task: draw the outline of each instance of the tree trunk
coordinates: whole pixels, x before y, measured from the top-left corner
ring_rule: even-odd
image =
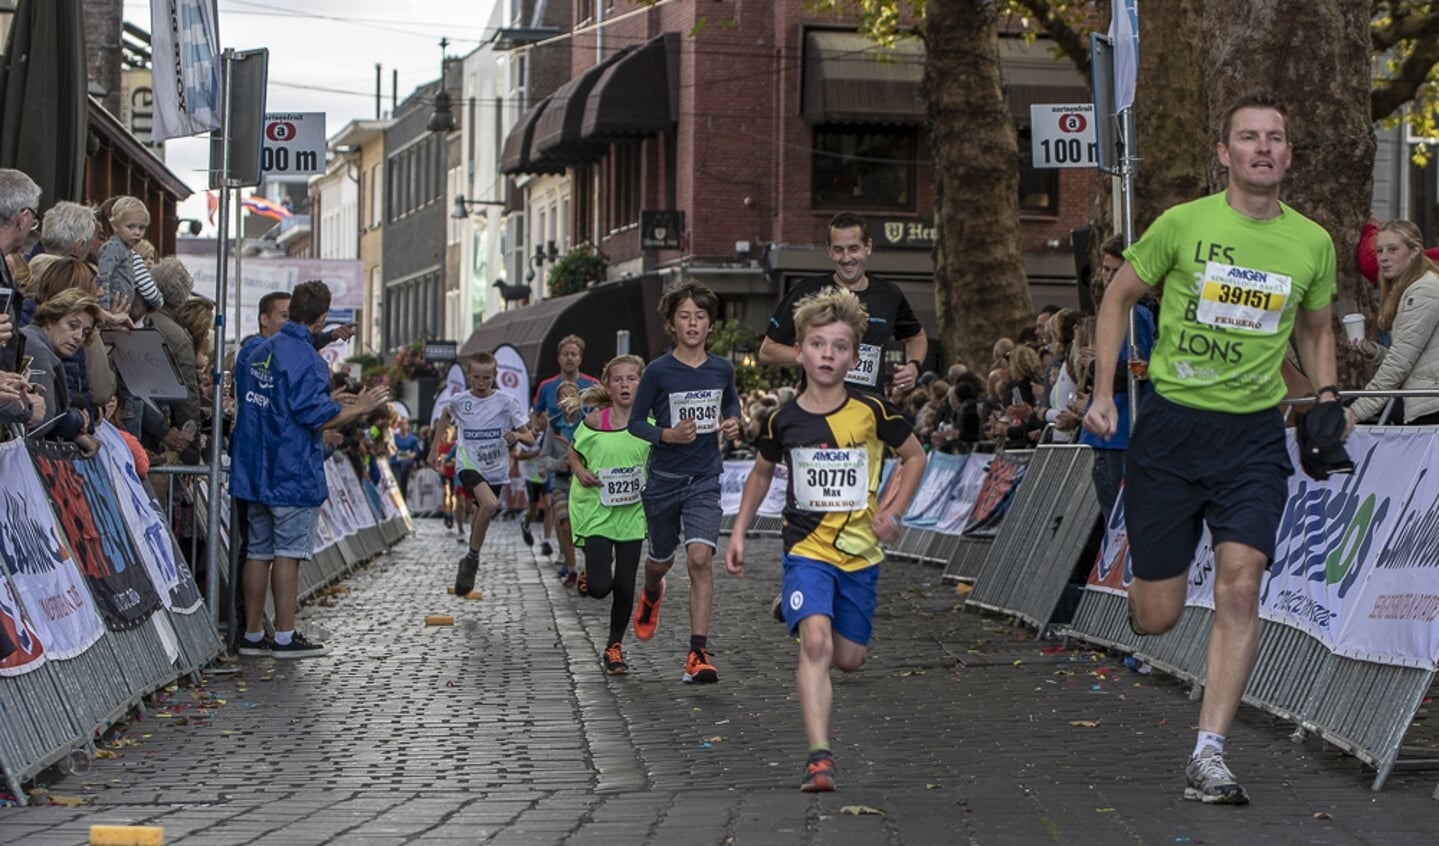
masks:
[[[961,361],[977,368],[988,363],[992,344],[999,336],[1012,336],[1033,320],[1033,309],[1019,249],[1018,148],[1016,132],[1002,93],[997,44],[997,19],[994,5],[948,0],[927,0],[925,32],[926,56],[922,88],[927,107],[930,141],[935,164],[935,218],[937,233],[934,255],[937,317],[947,363]]]
[[[1140,49],[1135,116],[1137,125],[1139,163],[1136,175],[1135,204],[1136,240],[1162,211],[1173,205],[1206,195],[1206,168],[1213,155],[1213,133],[1207,121],[1207,91],[1202,0],[1145,0],[1140,6]]]
[[[1210,0],[1205,4],[1203,30],[1207,35],[1206,81],[1211,93],[1208,112],[1210,130],[1216,133],[1226,104],[1243,94],[1261,87],[1273,91],[1287,106],[1289,131],[1294,147],[1294,163],[1281,193],[1285,202],[1323,226],[1332,235],[1337,253],[1339,294],[1334,317],[1356,309],[1367,315],[1372,337],[1375,307],[1371,285],[1359,275],[1355,255],[1360,229],[1369,214],[1376,143],[1370,118],[1371,101],[1370,3],[1366,0],[1316,0],[1300,4],[1287,0]],[[1355,357],[1340,353],[1341,380],[1351,388],[1361,378]],[[1344,338],[1336,322],[1336,338]]]

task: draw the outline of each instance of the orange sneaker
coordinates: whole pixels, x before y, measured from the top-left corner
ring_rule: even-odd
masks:
[[[682,680],[686,683],[716,683],[719,679],[717,670],[711,662],[706,650],[692,650],[688,655]]]
[[[659,616],[659,609],[666,587],[666,581],[662,579],[660,589],[660,597],[651,602],[648,598],[646,590],[642,587],[634,619],[634,628],[637,638],[642,641],[648,641],[654,636]]]
[[[622,646],[617,642],[612,644],[603,652],[603,661],[605,672],[610,675],[625,675],[628,671],[628,667],[623,657]]]
[[[834,758],[830,755],[821,755],[812,758],[808,761],[800,789],[804,792],[830,792],[836,789]]]

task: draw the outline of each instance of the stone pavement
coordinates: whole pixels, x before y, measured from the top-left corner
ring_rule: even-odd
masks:
[[[841,790],[815,796],[797,792],[805,748],[793,687],[795,646],[767,611],[778,584],[778,541],[751,540],[747,579],[717,574],[717,606],[711,642],[722,682],[690,687],[679,682],[687,639],[687,580],[682,562],[672,572],[657,637],[644,645],[627,636],[628,677],[606,678],[599,669],[609,605],[568,592],[522,544],[514,522],[496,523],[479,576],[485,599],[466,602],[445,594],[462,547],[434,520],[424,520],[418,532],[302,614],[302,626],[331,645],[330,656],[295,662],[242,658],[238,672],[168,692],[138,721],[122,727],[86,773],[53,775],[32,807],[0,809],[0,843],[85,844],[90,823],[164,825],[166,844],[657,844],[846,844],[1387,844],[1434,843],[1439,809],[1430,797],[1436,774],[1395,774],[1381,794],[1367,790],[1372,773],[1313,739],[1293,743],[1287,726],[1246,707],[1231,734],[1231,760],[1255,802],[1244,809],[1183,802],[1181,768],[1192,744],[1197,708],[1179,683],[1131,672],[1110,657],[1045,641],[1000,619],[967,613],[937,568],[911,563],[886,564],[870,660],[861,673],[836,678],[833,739]],[[454,613],[454,627],[425,627],[428,613]]]

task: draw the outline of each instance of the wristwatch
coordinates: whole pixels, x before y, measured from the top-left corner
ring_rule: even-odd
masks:
[[[923,372],[923,369],[920,361],[916,359],[911,359],[905,363],[914,365],[916,378]]]

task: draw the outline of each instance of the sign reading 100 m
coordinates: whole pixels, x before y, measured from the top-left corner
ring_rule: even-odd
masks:
[[[324,172],[326,161],[325,113],[284,113],[265,115],[264,137],[261,150],[261,170],[268,174],[312,174]]]
[[[1098,167],[1098,148],[1095,129],[1093,104],[1031,104],[1031,117],[1032,167],[1038,168]]]

